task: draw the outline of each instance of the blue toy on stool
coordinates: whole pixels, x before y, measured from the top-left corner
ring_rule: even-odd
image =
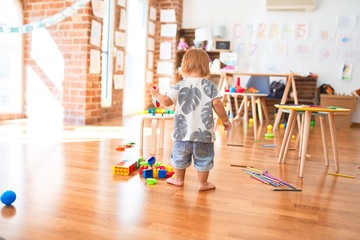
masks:
[[[16,196],[15,192],[8,190],[10,191],[5,191],[1,196],[1,202],[7,206],[9,206],[16,200]]]

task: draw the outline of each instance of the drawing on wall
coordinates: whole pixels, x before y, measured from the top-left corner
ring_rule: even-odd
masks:
[[[262,40],[260,39],[264,39],[268,37],[268,31],[267,24],[265,23],[260,23],[258,24],[257,33],[257,39]]]
[[[293,39],[294,29],[294,25],[291,23],[283,23],[282,28],[282,39],[285,40],[289,40]]]
[[[276,42],[273,42],[272,47],[272,56],[275,56],[279,58],[285,58],[287,54],[287,45],[285,41],[280,41]]]
[[[161,27],[161,36],[164,37],[175,37],[177,32],[177,24],[162,24]]]
[[[297,40],[307,40],[308,38],[308,32],[309,24],[307,23],[298,23],[297,25],[296,23],[295,30],[295,36]]]
[[[345,81],[350,81],[351,77],[351,76],[353,65],[352,63],[346,63],[343,65],[342,74],[342,80]]]
[[[116,74],[113,76],[114,84],[114,89],[123,89],[124,85],[124,75],[120,74]]]
[[[91,29],[90,44],[95,45],[93,46],[101,47],[101,41],[102,27],[101,23],[95,20],[92,20]]]
[[[153,52],[149,51],[148,52],[148,56],[147,67],[148,69],[152,69],[153,67],[153,60],[154,56],[153,58]]]
[[[339,56],[340,60],[344,62],[356,63],[360,61],[360,49],[356,48],[344,48],[339,50],[340,51]]]
[[[239,23],[235,23],[234,25],[233,32],[234,38],[243,38],[244,36],[244,28],[243,24]]]
[[[116,52],[115,67],[115,71],[123,71],[124,69],[124,51],[118,50]]]
[[[148,42],[147,46],[148,50],[154,51],[155,45],[154,38],[150,38],[149,36],[148,41]]]
[[[257,43],[250,43],[249,46],[249,56],[255,56],[257,53],[259,46],[259,44]]]
[[[149,19],[155,21],[156,21],[156,12],[157,12],[155,7],[152,7],[151,5],[149,12]]]
[[[146,83],[153,83],[153,72],[149,70],[147,70],[146,73]]]
[[[344,33],[339,35],[339,47],[352,47],[356,45],[357,41],[358,35],[354,33],[352,34],[346,34]]]
[[[176,22],[176,18],[175,11],[174,9],[169,9],[163,10],[163,8],[160,12],[160,21],[163,22]]]
[[[125,47],[126,43],[126,36],[125,32],[117,31],[115,31],[115,46],[121,47]]]
[[[126,30],[127,24],[126,11],[125,9],[121,9],[120,13],[119,28],[121,30]]]
[[[246,54],[246,43],[244,42],[238,42],[236,45],[236,51],[239,56],[245,56]]]
[[[271,23],[270,25],[269,34],[269,38],[272,39],[279,39],[280,37],[280,28],[279,24],[275,23]]]
[[[101,0],[92,0],[91,3],[92,3],[92,7],[93,13],[96,17],[103,18],[104,18],[106,5],[106,2]]]
[[[148,23],[148,34],[151,35],[155,35],[155,23],[150,21]]]
[[[159,58],[162,60],[170,60],[171,58],[171,42],[161,42],[160,45],[160,54]]]
[[[92,74],[100,74],[101,62],[101,54],[99,50],[91,49],[90,52],[90,62],[89,73]]]
[[[319,48],[318,53],[318,60],[321,61],[332,61],[336,60],[336,56],[337,52],[335,48],[331,48],[321,47],[323,48]]]
[[[356,15],[339,15],[337,21],[337,28],[340,29],[355,29],[356,25],[357,17]]]
[[[293,55],[297,57],[310,57],[312,54],[312,46],[309,44],[295,44],[294,47],[293,51]]]
[[[333,36],[335,36],[334,31],[326,30],[320,30],[318,33],[318,40],[323,41],[334,41],[335,37]]]
[[[126,7],[126,0],[118,0],[117,2],[118,6],[125,7]]]

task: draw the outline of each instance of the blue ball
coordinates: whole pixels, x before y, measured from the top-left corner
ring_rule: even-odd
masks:
[[[16,196],[15,192],[8,190],[10,191],[5,191],[1,196],[1,202],[7,206],[11,205],[16,199]]]

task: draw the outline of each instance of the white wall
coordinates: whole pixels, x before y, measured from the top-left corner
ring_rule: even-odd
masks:
[[[340,44],[339,37],[343,34],[351,34],[352,37],[357,37],[357,41],[354,46],[349,46],[354,52],[359,60],[360,58],[360,0],[317,0],[317,10],[310,12],[270,12],[266,10],[266,0],[190,0],[184,0],[183,13],[183,28],[191,28],[206,27],[211,28],[215,25],[223,25],[227,26],[226,39],[231,40],[232,51],[238,52],[239,63],[238,66],[238,71],[257,72],[273,72],[286,73],[292,71],[301,74],[305,72],[312,72],[319,75],[318,84],[328,83],[332,85],[337,93],[342,94],[350,95],[352,91],[360,88],[360,65],[359,61],[353,63],[352,77],[350,81],[342,81],[342,69],[345,62],[340,53],[344,46]],[[276,23],[280,26],[284,23],[308,23],[309,29],[308,38],[304,40],[288,39],[281,38],[273,40],[268,37],[261,39],[255,37],[257,29],[258,23],[266,23],[268,29],[271,23]],[[356,16],[357,21],[355,29],[349,29],[345,30],[337,28],[337,20],[339,15]],[[234,28],[235,24],[250,25],[254,27],[253,37],[249,38],[246,33],[240,38],[234,36]],[[270,50],[274,43],[284,43],[287,47],[286,55],[282,57],[274,54],[273,52],[262,52],[261,49]],[[336,50],[334,59],[330,60],[320,61],[318,57],[319,48],[324,48]],[[312,53],[308,56],[295,56],[293,49],[298,44],[303,44],[311,47]],[[323,41],[318,38],[320,30],[328,30],[334,33],[335,40],[331,41]],[[360,123],[360,101],[358,101],[357,110],[352,116],[352,122]],[[257,46],[258,52],[250,56],[250,45]]]

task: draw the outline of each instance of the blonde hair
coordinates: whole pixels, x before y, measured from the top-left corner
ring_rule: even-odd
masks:
[[[210,77],[209,58],[208,54],[204,50],[200,49],[190,49],[188,50],[187,50],[183,57],[181,67],[181,73],[184,77],[184,75],[189,75],[193,73],[198,73],[200,77],[206,78]]]

